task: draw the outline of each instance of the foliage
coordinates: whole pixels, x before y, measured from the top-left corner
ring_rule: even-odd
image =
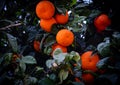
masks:
[[[94,0],[90,3],[86,3],[86,0],[49,0],[55,5],[57,13],[66,13],[67,8],[69,15],[69,19],[68,23],[64,24],[57,24],[52,26],[52,32],[49,33],[42,30],[39,24],[40,20],[36,15],[35,10],[37,3],[42,0],[1,0],[0,3],[0,60],[0,84],[3,85],[8,85],[6,84],[13,85],[51,85],[85,85],[85,83],[82,79],[82,73],[91,73],[95,77],[94,81],[94,85],[105,85],[103,84],[112,85],[119,85],[120,81],[120,62],[119,64],[120,58],[120,35],[119,26],[120,28],[119,22],[115,22],[120,20],[119,13],[118,3],[111,0],[100,0],[98,1]],[[63,53],[61,49],[57,48],[53,53],[53,57],[51,54],[52,50],[52,45],[56,42],[55,37],[57,32],[63,28],[67,28],[73,32],[75,36],[75,40],[71,45],[67,47],[68,51],[67,53]],[[96,53],[100,56],[100,60],[97,64],[98,72],[84,71],[81,67],[81,54],[90,50],[94,51],[93,54]],[[95,27],[93,23],[94,19],[102,13],[107,14],[110,18],[112,22],[110,26],[103,31],[99,33],[97,32]],[[35,50],[33,44],[34,40],[40,41],[40,47],[39,45],[40,50],[39,52]],[[80,79],[80,82],[75,81],[75,77],[76,78]]]

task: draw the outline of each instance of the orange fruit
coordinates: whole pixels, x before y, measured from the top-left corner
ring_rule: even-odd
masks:
[[[75,77],[75,81],[77,82],[81,82],[81,80],[79,78]]]
[[[87,51],[81,55],[81,65],[83,66],[81,66],[83,70],[90,70],[94,72],[96,72],[98,70],[96,66],[96,65],[99,60],[99,56],[96,54],[95,54],[91,56],[92,52],[93,51]]]
[[[54,18],[50,18],[52,19],[49,19],[45,20],[47,19],[42,19],[40,20],[40,24],[41,28],[47,32],[50,32],[52,28],[53,25],[57,23],[56,22]]]
[[[100,15],[94,19],[94,24],[98,32],[104,31],[106,28],[107,27],[111,24],[111,19],[107,16],[109,15],[103,14]]]
[[[57,14],[55,15],[55,19],[58,24],[66,24],[68,22],[69,18],[69,17],[67,10],[65,15],[63,14]]]
[[[40,1],[36,6],[36,16],[37,14],[38,18],[43,19],[49,19],[53,16],[55,12],[55,8],[53,3],[49,1]]]
[[[62,29],[60,30],[59,30],[56,36],[56,39],[57,43],[63,46],[68,46],[72,44],[74,40],[74,34],[72,33],[73,32],[67,29]]]
[[[56,43],[52,45],[52,50],[53,52],[56,48],[60,48],[62,51],[62,52],[66,53],[67,51],[67,47],[63,46],[62,46],[59,44]]]
[[[82,75],[82,79],[85,84],[86,85],[92,85],[92,84],[94,81],[94,76],[92,74],[88,73],[83,73]]]
[[[40,49],[40,42],[36,40],[34,40],[33,45],[33,46],[36,52],[37,50],[39,53]]]

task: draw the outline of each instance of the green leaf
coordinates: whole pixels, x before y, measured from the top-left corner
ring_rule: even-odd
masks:
[[[26,64],[22,61],[20,61],[20,67],[22,72],[25,72],[26,68]]]
[[[111,55],[110,54],[110,43],[103,42],[99,44],[98,43],[97,49],[100,54],[104,57]]]
[[[6,65],[7,64],[11,63],[11,61],[13,53],[7,53],[2,57],[4,57],[4,61]]]
[[[69,54],[73,55],[73,58],[72,59],[77,62],[80,60],[80,56],[79,53],[78,53],[74,51],[73,51]]]
[[[44,53],[48,55],[50,55],[52,51],[52,48],[50,47],[45,47],[44,49]]]
[[[55,61],[51,59],[50,59],[46,61],[46,66],[49,68],[51,68],[53,63],[55,63]]]
[[[96,65],[98,67],[96,68],[103,69],[101,68],[106,68],[108,59],[110,58],[108,57],[106,57],[98,61]]]
[[[67,27],[68,29],[73,31],[76,32],[81,32],[79,31],[84,30],[83,26],[83,22],[86,18],[86,16],[80,16],[77,14],[72,15],[74,16],[74,20],[71,21],[67,23]],[[85,27],[85,29],[86,29],[86,28]]]
[[[66,79],[67,79],[68,75],[69,72],[63,69],[62,70],[61,69],[59,73],[60,83],[64,82],[62,81]]]
[[[44,79],[39,80],[38,85],[55,85],[55,84],[51,79],[47,78],[42,78]]]
[[[62,54],[62,50],[60,48],[56,48],[53,52],[53,56],[56,55],[60,54],[61,52]]]
[[[57,64],[59,64],[64,61],[65,57],[66,57],[67,53],[63,53],[61,49],[59,48],[55,49],[55,51],[53,53],[53,57],[55,61],[56,59]]]
[[[72,6],[76,4],[77,0],[72,0],[72,3],[70,5]]]
[[[27,64],[36,64],[37,63],[36,59],[32,56],[25,56],[23,57],[22,58],[22,62],[23,62]]]
[[[16,37],[12,36],[11,34],[7,34],[8,40],[12,48],[13,52],[17,52],[18,50],[18,46]]]

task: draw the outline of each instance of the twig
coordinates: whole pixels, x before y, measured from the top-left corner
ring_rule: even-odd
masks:
[[[15,24],[11,24],[7,26],[0,28],[0,32],[2,30],[5,30],[11,27],[13,27],[17,26],[22,25],[22,23],[19,23]]]

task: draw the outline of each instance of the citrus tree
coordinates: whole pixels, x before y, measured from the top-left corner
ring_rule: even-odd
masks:
[[[118,3],[116,2],[105,0],[98,0],[100,1],[92,0],[34,0],[1,0],[0,5],[0,48],[0,84],[3,85],[63,85],[120,85],[120,61],[120,34],[119,30],[120,24],[115,20],[119,20],[118,13],[119,9],[113,5]]]

